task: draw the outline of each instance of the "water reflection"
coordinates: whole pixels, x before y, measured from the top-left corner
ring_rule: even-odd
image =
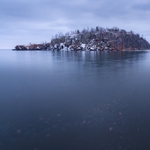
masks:
[[[93,149],[97,150],[102,149],[133,149],[140,150],[144,147],[149,148],[149,141],[144,139],[149,139],[150,132],[149,127],[149,113],[149,89],[150,83],[149,78],[150,72],[148,63],[150,54],[149,51],[94,52],[80,52],[48,51],[22,52],[2,51],[0,58],[1,63],[0,78],[0,129],[0,148],[10,150],[14,149],[19,150],[29,149],[34,150],[42,149],[46,150],[53,149],[70,149],[74,150],[79,149]]]

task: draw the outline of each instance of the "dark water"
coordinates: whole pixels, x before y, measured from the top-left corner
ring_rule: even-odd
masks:
[[[149,150],[150,148],[150,60],[150,51],[133,51],[111,52],[67,52],[63,51],[59,52],[54,51],[22,51],[0,50],[0,150]]]

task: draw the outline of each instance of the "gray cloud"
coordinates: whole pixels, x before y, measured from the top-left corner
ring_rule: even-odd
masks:
[[[112,27],[116,26],[120,28],[124,28],[126,30],[132,30],[136,32],[145,35],[150,41],[150,33],[149,28],[150,18],[149,20],[150,12],[150,2],[147,0],[140,1],[140,0],[113,0],[76,0],[72,1],[66,0],[61,1],[55,0],[31,0],[33,1],[25,0],[1,0],[0,11],[0,17],[1,21],[0,26],[0,48],[7,47],[11,48],[18,44],[27,44],[30,42],[41,42],[46,40],[48,41],[52,36],[61,31],[64,33],[68,31],[90,27],[100,26],[105,27]],[[5,45],[5,41],[8,39],[7,45]]]
[[[137,10],[138,11],[150,12],[150,2],[149,1],[147,2],[142,3],[138,3],[134,5],[133,4],[133,9]]]

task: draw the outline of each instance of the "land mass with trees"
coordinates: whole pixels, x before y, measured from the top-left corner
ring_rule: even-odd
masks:
[[[120,29],[116,27],[110,28],[106,28],[98,27],[90,29],[88,28],[81,31],[77,30],[69,32],[65,34],[59,33],[57,34],[53,37],[52,38],[50,42],[45,42],[41,44],[31,44],[31,43],[27,45],[16,45],[14,50],[69,50],[77,51],[80,50],[98,51],[111,50],[109,51],[116,50],[141,50],[150,49],[150,45],[148,41],[144,38],[138,34],[136,34],[132,31],[127,31],[123,29]]]

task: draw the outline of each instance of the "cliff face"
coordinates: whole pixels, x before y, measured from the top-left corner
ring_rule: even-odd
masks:
[[[56,37],[52,39],[50,43],[38,44],[30,44],[29,46],[19,45],[18,45],[14,48],[17,50],[89,50],[93,51],[98,50],[135,50],[150,49],[150,45],[144,38],[139,36],[139,34],[134,34],[132,31],[128,32],[122,29],[115,28],[107,29],[99,27],[88,29],[84,29],[81,31],[77,30],[73,32],[69,33],[64,34],[66,35],[60,34],[54,36]]]

